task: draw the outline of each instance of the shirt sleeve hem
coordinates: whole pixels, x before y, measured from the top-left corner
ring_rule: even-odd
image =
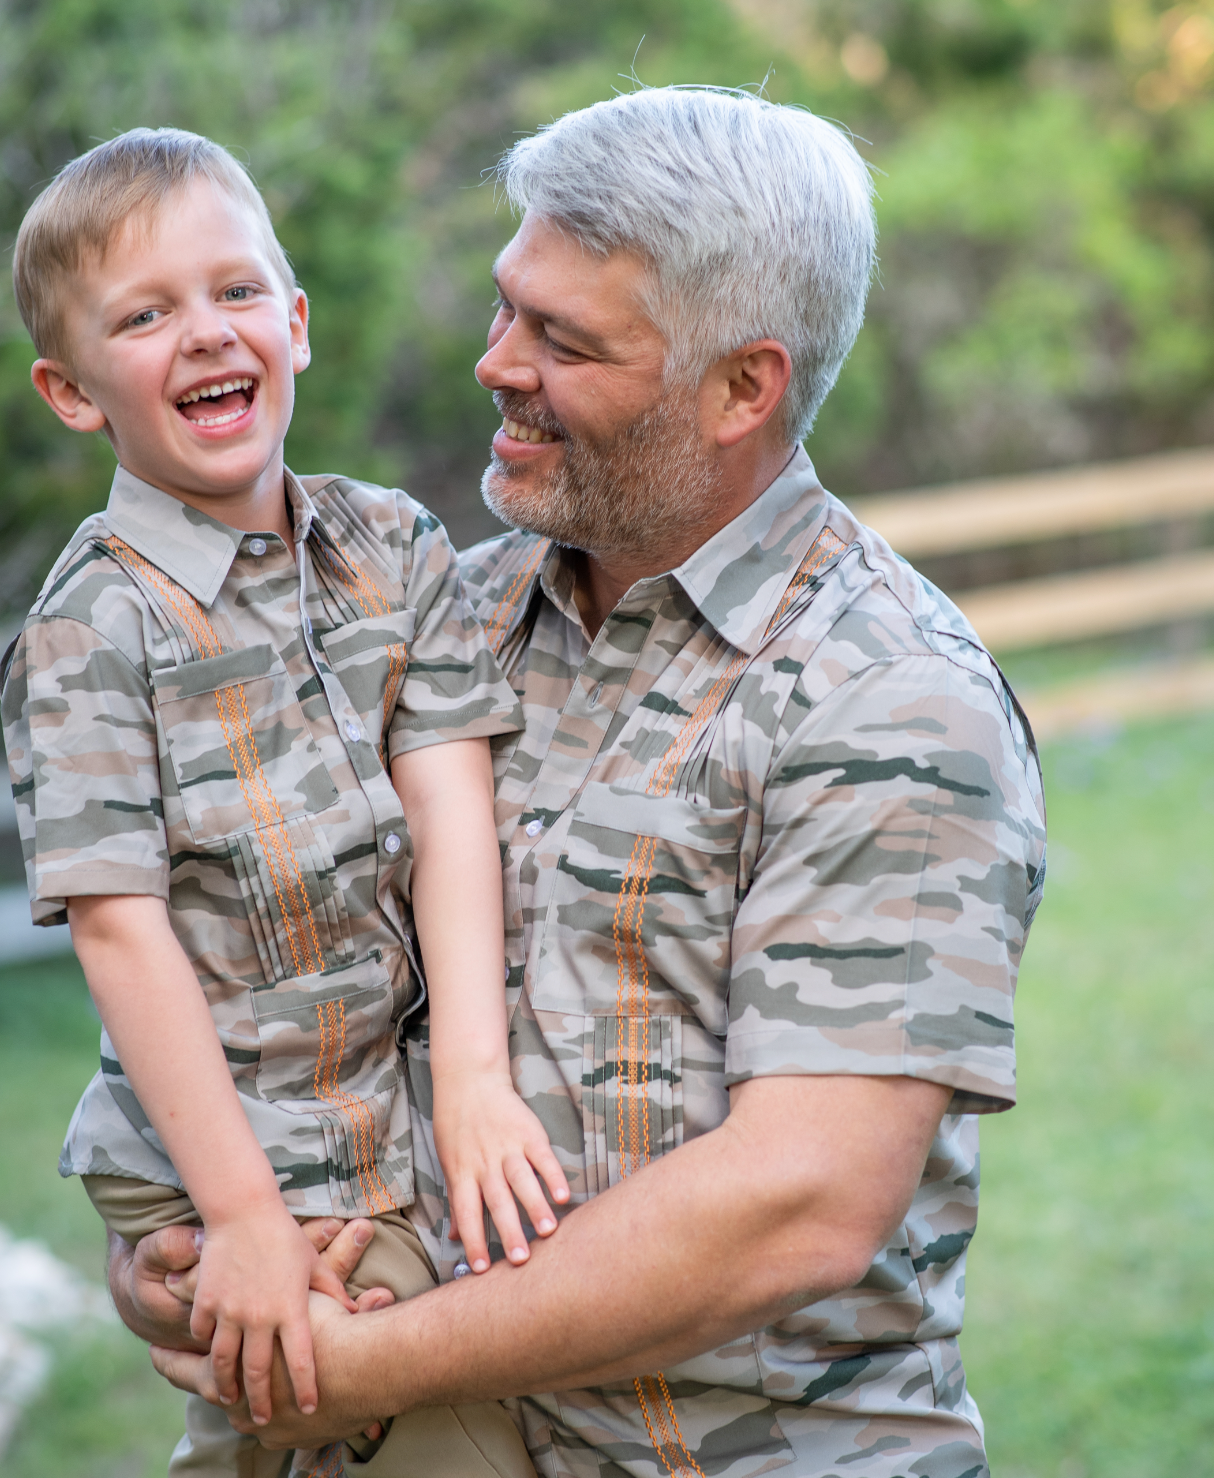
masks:
[[[1014,1106],[1016,1099],[1013,1073],[1006,1062],[988,1064],[999,1076],[977,1070],[973,1065],[946,1054],[877,1055],[836,1046],[826,1047],[819,1032],[785,1028],[758,1032],[730,1033],[726,1045],[725,1086],[767,1076],[902,1076],[935,1083],[954,1090],[949,1113],[982,1114],[1001,1112]]]
[[[499,708],[454,726],[415,730],[402,726],[390,732],[388,749],[390,761],[404,753],[440,743],[475,738],[485,738],[521,731],[524,726],[519,708],[516,704],[513,708]]]

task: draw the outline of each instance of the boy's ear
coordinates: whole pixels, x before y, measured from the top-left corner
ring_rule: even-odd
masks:
[[[299,375],[310,363],[311,354],[307,331],[309,306],[306,295],[302,289],[296,289],[290,305],[290,328],[292,344],[292,362],[294,373]]]
[[[83,433],[97,432],[105,428],[107,421],[105,414],[89,397],[72,376],[73,372],[63,362],[39,357],[31,368],[31,379],[36,391],[67,427]]]

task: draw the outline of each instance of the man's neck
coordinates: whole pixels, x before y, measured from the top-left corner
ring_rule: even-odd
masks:
[[[574,600],[592,641],[620,600],[637,581],[674,570],[750,506],[774,482],[794,455],[795,446],[779,445],[757,449],[742,465],[730,466],[718,494],[701,519],[689,524],[678,536],[662,544],[640,550],[618,551],[580,551],[575,564]]]

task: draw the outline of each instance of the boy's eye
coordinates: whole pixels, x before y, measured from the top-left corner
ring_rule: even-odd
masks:
[[[246,286],[236,286],[228,288],[225,292],[225,298],[230,301],[243,301],[248,299],[251,295],[251,290]]]
[[[128,326],[135,327],[145,326],[153,322],[158,315],[156,310],[145,310],[128,319]]]

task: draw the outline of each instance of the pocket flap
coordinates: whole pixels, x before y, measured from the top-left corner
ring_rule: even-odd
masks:
[[[218,691],[228,686],[277,673],[286,674],[283,664],[269,643],[243,648],[153,672],[152,680],[158,699],[162,704]]]
[[[416,609],[406,609],[400,611],[347,624],[325,632],[322,639],[325,656],[335,668],[348,661],[369,651],[380,651],[389,646],[401,643],[410,644],[415,634]]]
[[[676,796],[658,797],[621,786],[596,783],[586,786],[578,801],[570,830],[584,837],[600,827],[632,835],[651,836],[678,846],[705,853],[737,852],[747,807],[713,808]]]

